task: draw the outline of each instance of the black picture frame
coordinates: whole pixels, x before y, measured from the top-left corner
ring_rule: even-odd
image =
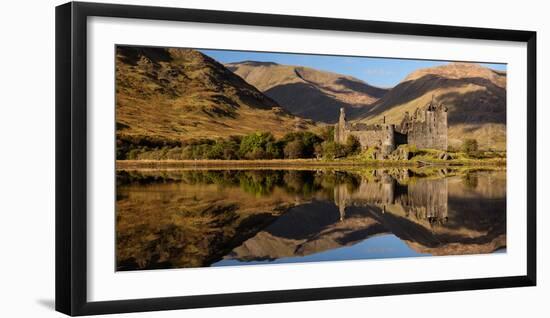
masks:
[[[84,315],[193,308],[361,297],[529,286],[536,286],[536,32],[512,30],[388,22],[235,12],[159,7],[70,2],[56,7],[56,220],[56,310],[69,315]],[[91,302],[87,302],[87,219],[86,215],[87,203],[87,69],[87,18],[91,16],[212,23],[359,32],[387,34],[493,40],[527,43],[527,160],[526,164],[527,192],[527,275],[520,276],[356,286],[238,293]]]

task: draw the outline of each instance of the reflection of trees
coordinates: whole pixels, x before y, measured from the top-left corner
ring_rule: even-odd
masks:
[[[306,196],[310,196],[318,192],[325,191],[329,194],[336,185],[346,185],[349,191],[355,191],[361,181],[361,176],[353,173],[337,171],[328,172],[305,170],[194,170],[190,171],[183,171],[175,173],[163,172],[151,174],[134,171],[117,171],[117,185],[134,184],[154,184],[159,183],[182,182],[186,184],[214,184],[224,186],[238,186],[244,191],[257,195],[270,195],[277,186],[290,194],[296,194]]]
[[[465,185],[469,188],[473,189],[477,188],[478,184],[478,176],[474,173],[470,173],[468,172],[463,175],[462,179]]]
[[[237,175],[238,182],[240,187],[246,192],[254,194],[258,196],[268,195],[273,192],[274,186],[280,186],[282,182],[282,175],[276,171],[251,171],[243,173],[242,172]]]

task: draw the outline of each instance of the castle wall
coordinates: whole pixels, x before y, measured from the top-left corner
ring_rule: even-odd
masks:
[[[335,142],[342,144],[346,143],[349,136],[353,136],[357,138],[363,150],[364,150],[370,147],[378,147],[383,154],[390,154],[395,148],[395,130],[394,125],[367,125],[363,124],[355,125],[350,125],[346,123],[345,113],[343,109],[341,109],[338,122],[335,126],[334,137]]]
[[[422,121],[414,121],[410,123],[407,135],[407,143],[410,145],[414,145],[418,148],[426,148],[442,150],[446,151],[448,146],[447,133],[448,132],[447,125],[447,112],[439,111],[426,111],[422,113]]]
[[[395,149],[394,134],[394,130],[393,125],[384,125],[371,130],[351,130],[347,132],[347,134],[355,136],[359,141],[363,150],[372,147],[377,147],[381,149],[382,153],[387,154],[391,152]]]

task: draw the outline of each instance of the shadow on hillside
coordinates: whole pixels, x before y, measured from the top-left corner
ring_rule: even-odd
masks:
[[[283,106],[288,111],[294,115],[331,124],[336,123],[340,112],[340,108],[344,108],[347,114],[351,117],[357,112],[360,107],[354,106],[331,97],[309,84],[303,83],[293,83],[276,86],[264,92],[268,96]]]
[[[339,84],[351,90],[357,91],[371,96],[377,98],[381,98],[390,90],[386,89],[377,87],[366,84],[361,82],[355,81],[350,80],[346,78],[340,78],[336,80],[336,84]]]
[[[483,90],[461,94],[454,92],[436,96],[440,102],[446,105],[451,105],[449,112],[449,124],[468,123],[506,123],[506,89],[498,86],[487,79],[478,77],[465,78],[459,79],[450,79],[435,75],[430,74],[415,80],[406,81],[399,84],[391,90],[379,100],[372,105],[367,112],[356,112],[353,117],[376,116],[390,109],[395,106],[409,102],[437,89],[457,88],[468,85],[475,85],[483,87]]]

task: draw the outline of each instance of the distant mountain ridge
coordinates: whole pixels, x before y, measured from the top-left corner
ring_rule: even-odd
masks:
[[[451,79],[472,78],[476,77],[488,79],[496,85],[503,88],[506,88],[506,72],[493,70],[475,63],[456,62],[436,67],[424,68],[417,70],[409,74],[402,82],[404,82],[418,79],[426,75],[430,75],[431,74],[440,76],[444,78]]]
[[[336,123],[340,108],[344,108],[349,114],[353,114],[368,107],[384,95],[388,90],[373,86],[353,77],[330,72],[313,69],[308,67],[285,65],[269,62],[244,61],[235,63],[229,63],[225,66],[277,102],[288,111],[297,116],[327,123]]]

